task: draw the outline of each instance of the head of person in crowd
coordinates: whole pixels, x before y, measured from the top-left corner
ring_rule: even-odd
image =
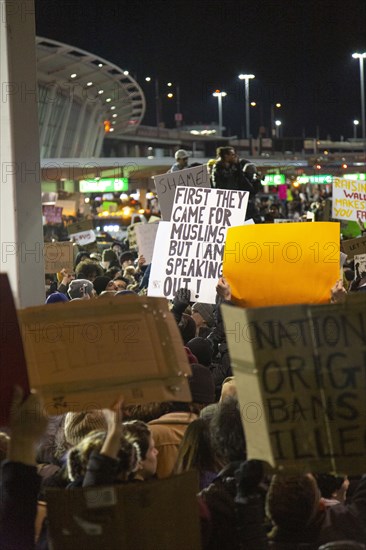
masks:
[[[77,445],[70,449],[67,458],[67,470],[69,478],[73,483],[83,479],[86,473],[89,459],[93,453],[99,453],[105,441],[107,433],[104,431],[97,430],[91,432],[82,439]],[[119,480],[123,481],[127,480],[129,476],[137,467],[137,463],[138,459],[135,447],[121,435],[120,444],[117,456],[119,462],[118,467],[118,472],[116,481]]]
[[[73,279],[69,285],[67,292],[70,300],[77,299],[91,299],[94,295],[94,288],[92,283],[86,279]]]
[[[66,453],[70,448],[78,444],[92,431],[106,431],[107,427],[106,419],[101,411],[96,410],[92,410],[87,412],[70,412],[64,415],[55,434],[54,443],[54,458],[61,464]]]
[[[116,286],[119,292],[121,290],[126,290],[129,283],[129,281],[121,275],[114,278],[115,287]]]
[[[243,159],[239,162],[241,162],[243,172],[249,181],[252,183],[256,181],[260,181],[261,180],[261,176],[256,165],[248,160],[244,159]]]
[[[90,255],[90,259],[98,263],[102,261],[102,255],[100,253],[96,252],[92,252]]]
[[[281,216],[280,212],[279,205],[275,203],[273,203],[269,208],[268,213],[265,217],[265,219],[268,223],[268,221],[272,221],[275,219],[279,219]]]
[[[343,476],[336,476],[329,474],[315,474],[314,476],[316,481],[322,497],[328,501],[334,504],[339,503],[339,502],[344,503],[346,499],[347,490],[349,486],[349,481],[347,477]]]
[[[211,419],[210,424],[212,445],[216,455],[224,465],[229,464],[232,462],[246,460],[246,444],[238,400],[228,397],[218,406]]]
[[[193,354],[197,359],[199,363],[207,367],[211,366],[212,360],[213,350],[210,342],[206,339],[200,337],[196,337],[189,341],[186,346]]]
[[[134,478],[132,479],[146,480],[154,476],[156,472],[158,451],[155,446],[155,443],[151,432],[148,426],[144,422],[137,420],[132,421],[124,422],[122,425],[122,433],[127,442],[132,444],[136,451],[137,463],[133,473],[129,476]]]
[[[209,423],[205,420],[199,418],[189,424],[185,432],[179,448],[178,456],[175,468],[175,473],[179,474],[192,469],[196,469],[201,475],[210,472],[217,472],[219,468],[215,455],[212,448],[211,441]]]
[[[134,255],[132,252],[128,251],[122,253],[119,259],[120,265],[123,270],[127,267],[131,265],[133,265],[135,256]]]
[[[198,337],[199,332],[202,327],[206,327],[211,328],[215,325],[214,311],[214,307],[210,304],[200,303],[197,302],[192,305],[192,317],[196,324],[196,331]]]
[[[108,270],[112,267],[117,266],[119,269],[119,263],[118,258],[115,252],[110,248],[106,249],[104,249],[102,255],[102,264],[104,268]]]
[[[200,364],[191,364],[192,375],[188,379],[190,389],[192,398],[191,411],[197,414],[207,405],[214,403],[215,399],[215,385],[212,373],[208,368]]]
[[[180,321],[178,325],[183,341],[185,345],[196,336],[196,325],[194,319],[189,315],[185,313],[183,313]]]
[[[229,146],[222,146],[224,147],[219,147],[217,150],[217,155],[219,159],[223,164],[228,165],[233,165],[238,163],[239,161],[238,156],[234,148]]]
[[[179,166],[180,171],[181,170],[187,168],[189,155],[187,151],[182,149],[179,149],[179,150],[175,152],[175,158],[176,162]]]
[[[221,402],[227,398],[232,398],[237,399],[237,389],[235,380],[236,379],[232,376],[225,378],[222,384],[220,399],[219,401]]]
[[[66,295],[60,292],[56,292],[58,291],[55,292],[49,295],[45,303],[47,304],[51,304],[64,302],[64,303],[69,301]]]
[[[117,291],[117,287],[115,285],[113,280],[108,277],[104,276],[97,276],[93,282],[94,288],[98,296],[104,291]]]
[[[121,255],[124,252],[125,248],[123,244],[119,242],[114,242],[111,247],[111,248],[117,256],[119,259]]]
[[[75,269],[75,273],[77,278],[81,278],[86,279],[92,282],[98,277],[103,275],[104,271],[100,264],[98,262],[90,260],[91,259],[87,259],[80,262]]]
[[[277,474],[273,476],[267,495],[266,504],[267,515],[271,520],[275,527],[273,535],[279,531],[287,533],[287,540],[292,541],[301,539],[301,542],[308,542],[307,537],[312,537],[312,525],[320,509],[320,491],[314,478],[311,474],[295,475]]]
[[[90,258],[90,254],[86,251],[79,251],[76,256],[74,264],[74,270],[75,270],[79,263],[84,260]]]

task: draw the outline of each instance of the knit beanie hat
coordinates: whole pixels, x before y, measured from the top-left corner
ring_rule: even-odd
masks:
[[[55,292],[48,296],[48,297],[45,303],[47,304],[51,304],[61,302],[67,302],[69,301],[66,295],[62,293],[58,292]]]
[[[115,252],[111,249],[104,249],[102,255],[102,261],[105,262],[113,262],[117,264],[118,262],[117,256]]]
[[[91,295],[93,290],[93,283],[86,279],[76,279],[71,281],[68,288],[68,294],[70,298],[70,299],[81,298],[84,294],[83,288],[84,290],[85,288],[85,295],[86,293],[90,295]]]
[[[76,412],[70,412],[66,414],[64,426],[64,432],[66,441],[73,446],[78,444],[87,434],[94,430],[107,430],[107,422],[102,412],[97,410],[92,410],[94,411],[74,413]]]
[[[191,367],[192,372],[192,376],[188,378],[191,393],[192,397],[192,402],[200,404],[209,404],[214,403],[215,399],[215,386],[213,377],[210,370],[206,367],[202,365],[198,364],[192,364]]]
[[[102,276],[97,276],[93,282],[94,288],[96,291],[98,295],[103,291],[107,289],[106,288],[108,284],[112,279],[108,278],[110,277]]]
[[[214,308],[211,304],[201,303],[197,303],[197,302],[193,304],[192,308],[192,312],[196,312],[199,313],[206,323],[208,327],[212,327],[213,326],[215,321],[214,316]]]
[[[211,366],[213,352],[212,347],[210,343],[207,339],[199,337],[195,337],[187,343],[187,346],[191,351],[197,358],[199,363],[207,367]]]
[[[121,265],[121,267],[124,262],[129,260],[134,261],[135,257],[133,253],[129,251],[127,251],[122,253],[119,259]]]

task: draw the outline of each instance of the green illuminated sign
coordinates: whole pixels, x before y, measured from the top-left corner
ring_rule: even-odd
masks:
[[[80,192],[85,193],[102,192],[100,193],[111,192],[120,192],[128,190],[128,178],[122,178],[118,179],[110,178],[101,178],[98,180],[80,180]]]
[[[286,180],[285,175],[283,174],[269,174],[265,176],[264,181],[264,185],[278,185],[285,184]]]
[[[304,176],[300,176],[297,178],[297,182],[301,184],[311,183],[312,184],[332,184],[333,180],[333,175],[317,174],[316,175]]]
[[[366,179],[366,174],[364,173],[353,173],[351,174],[344,174],[343,177],[350,180],[360,180],[365,181]]]

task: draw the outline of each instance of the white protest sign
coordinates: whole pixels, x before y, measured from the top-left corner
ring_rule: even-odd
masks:
[[[227,228],[233,226],[239,226],[244,224],[249,194],[243,191],[184,187],[177,187],[175,199],[170,222],[160,222],[156,238],[148,291],[148,296],[164,296],[169,299],[173,298],[178,288],[189,288],[192,300],[205,303],[215,303],[217,281],[222,275],[222,264]]]
[[[174,199],[175,191],[178,186],[183,186],[199,188],[210,188],[210,182],[207,168],[207,164],[199,166],[161,175],[155,176],[154,181],[159,200],[160,208],[163,220],[169,221],[170,220]]]
[[[81,232],[72,234],[72,238],[74,242],[81,246],[92,243],[96,241],[96,236],[94,231],[92,230],[89,230]]]
[[[158,229],[159,223],[148,223],[146,224],[140,224],[136,225],[135,230],[136,237],[138,250],[139,254],[144,256],[146,261],[145,265],[151,263],[153,255],[155,241]]]
[[[333,177],[333,184],[332,218],[342,220],[351,220],[355,221],[359,220],[366,221],[366,181],[351,180],[346,178]]]

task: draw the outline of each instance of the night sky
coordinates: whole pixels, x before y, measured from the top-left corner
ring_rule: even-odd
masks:
[[[217,121],[217,99],[211,95],[216,88],[227,91],[228,95],[223,101],[223,120],[227,135],[241,136],[245,122],[244,82],[237,79],[240,73],[254,73],[256,77],[250,84],[250,99],[258,101],[258,108],[251,108],[251,131],[256,135],[261,120],[268,128],[271,103],[281,102],[283,106],[276,116],[282,121],[284,136],[315,136],[318,128],[320,138],[339,139],[342,134],[345,139],[353,136],[353,118],[361,119],[359,61],[351,58],[352,52],[366,52],[366,2],[362,0],[289,0],[223,1],[115,0],[36,0],[36,34],[73,45],[101,56],[130,72],[144,89],[148,103],[143,124],[155,124],[154,85],[145,83],[145,76],[158,77],[161,94],[165,96],[167,82],[180,83],[181,109],[185,123]],[[163,119],[168,127],[174,127],[175,101],[163,98]]]

